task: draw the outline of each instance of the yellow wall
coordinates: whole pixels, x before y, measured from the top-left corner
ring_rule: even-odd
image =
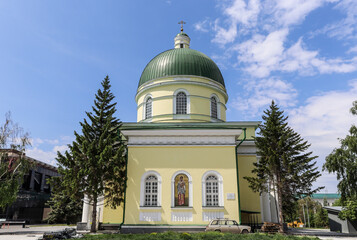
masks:
[[[137,112],[137,120],[138,122],[143,120],[143,105],[146,97],[149,93],[153,100],[152,107],[153,105],[153,111],[152,113],[153,117],[152,122],[167,121],[183,122],[187,121],[191,122],[196,121],[207,122],[211,122],[212,120],[210,116],[210,99],[213,93],[219,98],[220,120],[225,121],[226,119],[226,108],[227,96],[224,88],[217,85],[212,85],[212,81],[206,79],[191,77],[191,82],[202,83],[207,84],[211,82],[211,87],[204,85],[199,85],[183,83],[178,83],[173,80],[173,78],[169,78],[165,80],[161,79],[151,82],[151,84],[158,84],[154,87],[145,89],[144,87],[139,88],[139,93],[136,97],[138,107]],[[174,119],[173,112],[174,112],[173,99],[175,91],[179,89],[184,89],[189,93],[190,103],[190,114],[188,119]]]
[[[224,217],[238,220],[238,202],[236,180],[235,146],[159,146],[155,147],[133,146],[129,149],[128,176],[128,184],[126,202],[126,211],[125,224],[187,224],[199,224],[206,225],[207,223],[202,220],[202,211],[224,211]],[[139,220],[139,215],[140,211],[159,211],[156,209],[152,210],[140,209],[140,189],[141,179],[144,173],[153,170],[158,172],[162,179],[162,197],[161,218],[161,222],[148,222]],[[192,210],[181,210],[177,208],[171,208],[171,190],[172,192],[171,180],[174,174],[177,170],[183,170],[187,172],[191,175],[193,184],[193,206]],[[224,208],[211,210],[202,208],[202,175],[209,170],[214,170],[220,173],[223,178],[223,190]],[[241,209],[255,211],[260,211],[260,203],[259,195],[252,193],[243,177],[251,170],[252,164],[255,160],[255,156],[239,156],[239,164],[241,203]],[[171,211],[192,211],[193,215],[193,221],[187,222],[171,222]],[[103,222],[120,223],[122,219],[122,209],[112,210],[105,208]],[[227,193],[235,193],[235,200],[227,200]]]

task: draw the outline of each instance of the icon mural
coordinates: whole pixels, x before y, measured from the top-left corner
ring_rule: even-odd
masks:
[[[184,174],[180,174],[175,177],[175,206],[188,206],[188,197],[189,199],[188,192],[188,177]]]

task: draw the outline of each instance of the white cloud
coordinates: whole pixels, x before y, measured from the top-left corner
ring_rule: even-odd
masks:
[[[244,71],[254,77],[266,78],[275,72],[296,72],[302,76],[319,74],[342,73],[349,73],[357,70],[357,58],[326,57],[317,50],[311,50],[306,47],[301,36],[298,40],[292,41],[289,35],[294,27],[304,22],[305,18],[313,11],[329,3],[336,3],[334,7],[346,13],[346,17],[341,22],[328,26],[322,31],[341,36],[356,36],[357,26],[357,1],[351,0],[269,0],[265,1],[253,0],[234,0],[222,5],[222,11],[224,18],[218,18],[213,21],[207,19],[195,25],[196,30],[208,32],[211,27],[215,35],[212,41],[227,49],[226,50],[230,56],[237,56],[237,65]],[[349,52],[356,52],[355,48],[351,48]],[[349,32],[345,34],[336,32],[340,31]]]
[[[357,80],[355,80],[350,83],[350,89],[346,91],[332,91],[323,93],[317,96],[310,97],[306,102],[306,104],[289,112],[289,124],[306,140],[308,140],[315,155],[320,156],[317,160],[320,167],[324,164],[326,156],[331,153],[334,148],[339,147],[339,142],[338,138],[344,138],[348,132],[351,125],[356,122],[356,117],[350,114],[349,110],[352,106],[352,102],[357,99]],[[327,177],[328,173],[323,173],[325,177],[320,179],[318,183],[325,181],[324,184],[329,184],[328,187],[336,189],[337,181],[334,182],[330,179],[335,179],[334,177]],[[328,178],[330,182],[326,182]]]
[[[252,75],[258,77],[265,77],[269,75],[272,70],[276,69],[280,62],[281,62],[284,50],[283,42],[284,42],[286,38],[288,33],[288,29],[281,29],[283,30],[276,31],[269,34],[265,37],[259,34],[254,35],[251,39],[236,46],[235,48],[239,53],[238,57],[238,61],[242,62],[249,65],[244,69]]]
[[[26,155],[37,160],[53,165],[57,165],[57,161],[55,159],[57,156],[57,151],[63,153],[67,150],[68,150],[67,144],[71,143],[73,141],[73,137],[66,136],[62,136],[58,139],[43,139],[37,138],[31,139],[32,146],[26,150]]]
[[[320,31],[322,33],[326,33],[331,37],[343,40],[347,38],[351,38],[355,39],[356,38],[357,28],[357,1],[353,0],[342,0],[337,4],[335,8],[341,11],[341,12],[345,14],[345,18],[337,22],[328,25],[324,27],[325,28]]]
[[[216,33],[215,37],[212,41],[223,45],[229,43],[233,42],[237,36],[238,30],[238,24],[242,24],[242,27],[247,28],[256,26],[257,22],[257,18],[260,11],[260,0],[250,0],[246,1],[242,0],[236,0],[229,6],[225,6],[223,12],[227,16],[226,25],[228,26],[227,28],[221,27],[221,24],[218,18],[214,22],[214,30]]]
[[[273,100],[281,106],[284,107],[291,107],[296,105],[297,92],[290,83],[285,82],[279,79],[269,78],[271,79],[265,79],[263,80],[250,82],[243,87],[246,93],[246,96],[239,96],[235,99],[233,99],[232,103],[232,107],[240,111],[244,111],[248,115],[253,115],[261,114],[262,110],[266,108],[271,102]]]
[[[305,49],[301,38],[289,48],[285,49],[283,44],[286,40],[288,33],[287,28],[270,33],[265,37],[261,35],[256,35],[251,39],[236,46],[235,48],[238,52],[238,59],[245,64],[244,70],[254,77],[266,77],[270,75],[272,71],[291,72],[297,72],[302,75],[312,75],[318,73],[324,74],[331,73],[345,73],[352,72],[357,70],[357,57],[350,59],[343,59],[337,58],[331,59],[327,59],[320,57],[318,51],[310,51]]]
[[[276,1],[271,1],[274,6],[273,11],[274,15],[274,19],[276,23],[281,26],[287,27],[290,25],[297,24],[301,23],[310,12],[314,10],[323,5],[327,1],[321,0],[274,0]]]

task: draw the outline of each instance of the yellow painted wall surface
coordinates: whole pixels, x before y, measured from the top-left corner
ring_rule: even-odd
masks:
[[[113,209],[109,207],[104,207],[103,214],[103,223],[107,223],[118,224],[122,222],[123,210],[123,204],[115,209]]]
[[[238,203],[236,177],[235,146],[129,146],[128,181],[125,224],[168,224],[172,225],[183,224],[208,224],[202,220],[202,215],[203,211],[223,211],[225,217],[238,220]],[[260,199],[259,194],[255,193],[248,187],[248,183],[243,177],[252,175],[251,171],[256,158],[254,155],[239,155],[239,179],[241,210],[257,212],[260,212]],[[183,170],[191,174],[193,187],[193,206],[192,210],[184,210],[171,207],[172,186],[171,180],[175,172]],[[202,177],[206,172],[212,170],[217,171],[223,178],[223,190],[224,208],[211,210],[202,208]],[[159,173],[162,179],[162,190],[161,194],[162,202],[160,209],[150,209],[140,208],[141,180],[144,173],[149,171],[155,171]],[[122,207],[115,210],[105,207],[103,223],[120,223],[122,220]],[[171,211],[191,211],[193,214],[193,221],[187,222],[175,222],[171,221]],[[161,212],[161,221],[157,222],[148,222],[139,220],[139,212]],[[247,129],[247,139],[251,139],[254,134],[254,127]],[[235,193],[235,200],[227,200],[227,193]],[[242,214],[243,219],[246,215]]]
[[[237,190],[236,182],[234,150],[234,146],[214,147],[129,147],[128,180],[126,216],[125,224],[151,224],[148,222],[139,221],[139,211],[158,211],[156,210],[140,210],[140,184],[142,175],[147,171],[154,170],[158,172],[162,178],[162,204],[161,213],[162,221],[158,222],[152,222],[152,224],[208,224],[202,221],[202,211],[213,211],[211,210],[203,210],[202,205],[202,177],[205,172],[210,170],[214,170],[220,173],[223,177],[224,205],[224,210],[225,217],[229,217],[234,219],[238,219]],[[193,186],[193,206],[192,210],[193,216],[193,222],[171,222],[171,210],[176,211],[186,211],[188,210],[171,209],[171,180],[174,173],[179,170],[185,170],[191,175]],[[119,222],[122,218],[117,214],[111,214],[115,216],[108,219],[105,214],[103,222]],[[226,200],[227,193],[235,193],[235,200]]]
[[[253,164],[256,160],[256,156],[242,155],[238,155],[239,169],[240,192],[241,198],[241,210],[260,212],[260,197],[258,193],[255,193],[249,188],[247,180],[243,179],[243,177],[248,176],[254,176],[251,172],[253,168]]]
[[[143,91],[136,97],[138,106],[137,113],[137,121],[142,121],[144,116],[143,107],[145,98],[149,93],[153,100],[152,107],[153,105],[153,117],[152,121],[172,120],[180,122],[186,120],[181,120],[173,119],[172,115],[174,111],[173,100],[173,95],[176,90],[181,89],[185,89],[189,93],[190,103],[190,114],[197,114],[189,118],[193,119],[211,122],[210,113],[210,99],[213,93],[219,98],[220,119],[224,121],[226,120],[226,109],[225,105],[226,101],[226,96],[219,91],[217,87],[209,87],[205,86],[180,83],[174,83],[172,79],[167,79],[167,82],[173,83],[169,85],[158,85]],[[208,82],[208,80],[197,78],[190,78],[194,81],[201,82],[205,81]],[[161,79],[157,82],[166,82]]]

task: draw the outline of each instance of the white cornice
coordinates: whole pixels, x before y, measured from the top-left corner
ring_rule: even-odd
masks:
[[[218,145],[231,146],[236,144],[236,140],[241,134],[243,130],[237,129],[190,129],[192,130],[184,129],[171,129],[167,130],[123,130],[122,132],[128,140],[128,146],[138,146],[161,145],[159,146],[168,145],[207,145],[211,146],[214,145]]]

